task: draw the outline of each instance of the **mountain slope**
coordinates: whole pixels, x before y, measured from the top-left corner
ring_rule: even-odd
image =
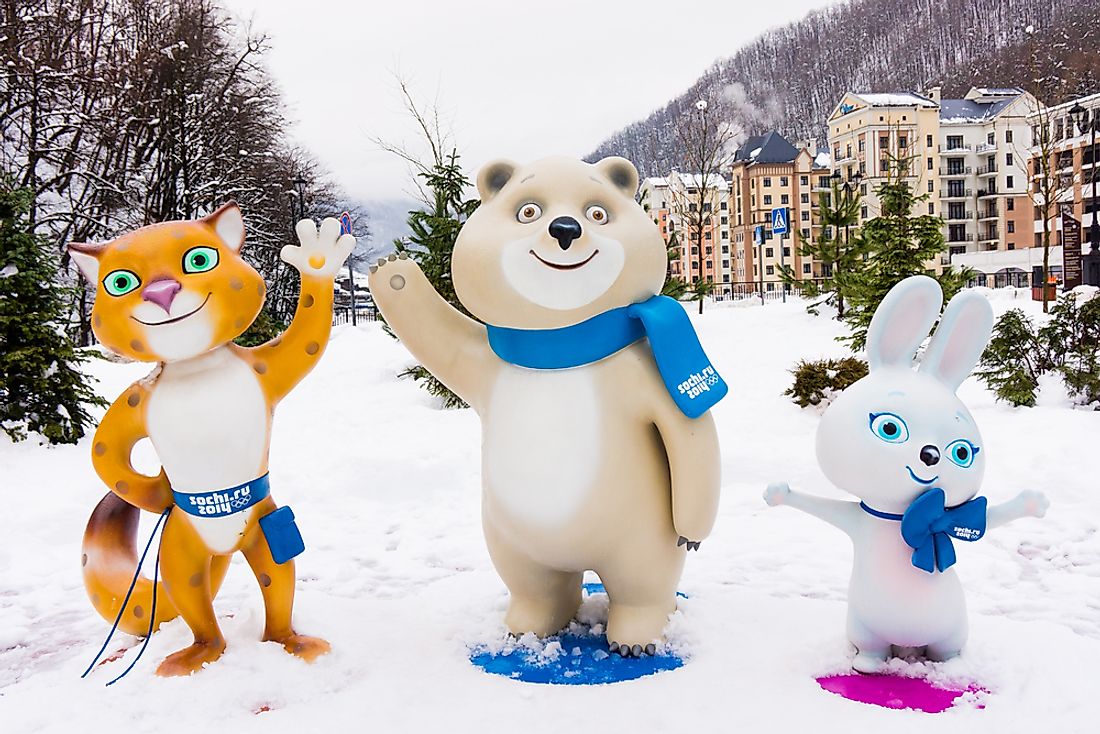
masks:
[[[648,117],[619,130],[588,156],[589,161],[609,155],[622,155],[634,161],[647,175],[666,171],[679,164],[674,125],[700,97],[724,107],[727,117],[741,123],[747,136],[774,127],[790,139],[824,138],[824,120],[846,90],[921,90],[940,83],[947,95],[964,93],[972,81],[991,86],[1020,86],[1035,91],[1041,86],[1044,99],[1054,102],[1076,93],[1097,90],[1099,75],[1094,27],[1100,24],[1100,0],[852,0],[812,13],[800,21],[767,32],[748,45],[708,69],[693,86]]]

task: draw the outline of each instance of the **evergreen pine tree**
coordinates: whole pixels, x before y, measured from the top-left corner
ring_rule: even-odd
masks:
[[[464,199],[465,193],[470,184],[461,167],[458,152],[453,149],[449,156],[426,172],[419,174],[431,196],[430,208],[409,212],[408,221],[411,233],[406,241],[398,240],[395,244],[399,252],[404,252],[419,265],[436,290],[446,301],[466,315],[473,317],[458,300],[451,277],[451,263],[454,246],[463,225],[481,202],[476,199]],[[429,393],[441,399],[445,408],[467,407],[465,403],[422,366],[417,365],[401,373],[401,377],[410,377],[421,384]]]
[[[0,427],[15,440],[25,439],[30,433],[38,433],[51,443],[74,443],[83,437],[92,420],[86,410],[87,405],[107,405],[90,387],[90,378],[78,369],[88,358],[76,350],[64,330],[65,290],[53,282],[58,266],[42,242],[28,229],[28,214],[32,198],[30,191],[0,186]]]
[[[865,348],[868,327],[876,309],[891,288],[906,277],[921,274],[931,275],[939,281],[947,300],[963,288],[971,272],[946,269],[942,275],[934,276],[925,263],[943,254],[946,249],[941,218],[931,214],[913,216],[914,207],[928,198],[926,194],[917,196],[911,189],[907,180],[910,158],[893,158],[890,162],[891,176],[875,190],[880,200],[881,215],[864,223],[860,233],[870,257],[860,270],[849,275],[848,292],[848,310],[844,318],[852,331],[851,335],[840,339],[848,342],[854,352]]]
[[[804,295],[816,301],[807,306],[808,311],[815,314],[819,306],[826,304],[836,308],[838,319],[844,319],[850,288],[865,264],[867,246],[857,227],[861,203],[859,191],[846,184],[843,188],[836,179],[832,184],[831,192],[820,192],[818,210],[822,227],[820,235],[813,242],[799,233],[801,254],[819,261],[823,267],[823,277],[818,280],[801,281],[788,265],[780,273],[785,283],[800,286]]]

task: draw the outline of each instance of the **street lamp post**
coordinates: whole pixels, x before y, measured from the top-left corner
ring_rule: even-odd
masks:
[[[1100,162],[1097,155],[1097,133],[1100,128],[1100,111],[1094,110],[1092,114],[1078,102],[1069,110],[1069,114],[1082,134],[1088,132],[1090,136],[1090,155],[1092,159],[1092,167],[1090,171],[1090,181],[1092,193],[1092,219],[1088,235],[1090,246],[1088,255],[1082,258],[1082,269],[1085,282],[1090,285],[1100,285],[1100,213],[1100,202],[1097,197],[1097,179],[1096,170]],[[1082,205],[1082,220],[1086,208]],[[1082,153],[1082,167],[1085,161]]]

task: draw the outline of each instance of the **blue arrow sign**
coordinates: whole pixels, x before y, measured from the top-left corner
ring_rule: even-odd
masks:
[[[771,219],[772,223],[772,231],[774,235],[783,236],[789,234],[789,219],[788,208],[784,207],[772,209]]]

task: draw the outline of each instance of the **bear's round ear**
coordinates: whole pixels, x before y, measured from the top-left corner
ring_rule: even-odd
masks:
[[[630,198],[634,198],[638,190],[640,182],[639,175],[634,165],[627,159],[620,157],[607,157],[594,164],[600,173]]]
[[[236,201],[229,201],[201,220],[213,227],[219,238],[225,246],[235,252],[239,252],[244,243],[245,235],[245,227],[242,214]]]
[[[511,161],[502,159],[485,164],[479,171],[476,184],[482,201],[487,202],[500,192],[513,176],[517,168],[516,164]]]

